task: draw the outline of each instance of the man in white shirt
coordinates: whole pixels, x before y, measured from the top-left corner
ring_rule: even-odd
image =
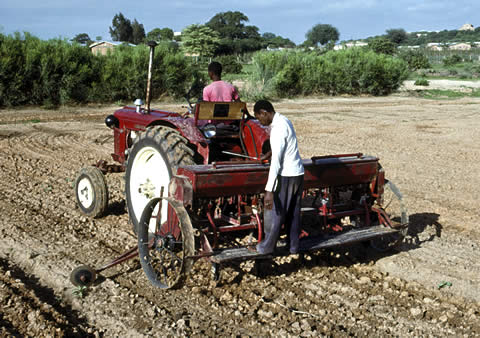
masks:
[[[297,139],[293,125],[286,117],[276,112],[270,102],[265,100],[259,100],[254,106],[254,115],[263,126],[271,126],[270,136],[271,154],[271,161],[264,199],[264,222],[266,238],[256,246],[256,252],[263,254],[268,254],[274,252],[282,224],[286,226],[290,253],[297,253],[299,248],[299,237],[301,229],[300,210],[304,176],[304,168],[299,152]]]

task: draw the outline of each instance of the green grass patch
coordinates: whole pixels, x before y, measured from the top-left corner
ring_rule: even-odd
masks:
[[[31,123],[36,124],[34,123],[39,123],[42,121],[38,119],[30,119],[32,120],[28,120],[21,122],[25,124]]]
[[[423,78],[419,79],[417,79],[414,83],[414,85],[421,86],[429,86],[429,81],[427,79]]]
[[[474,97],[479,98],[480,96],[480,89],[474,89],[470,95],[472,97]]]
[[[462,92],[451,90],[430,89],[428,90],[423,90],[419,92],[420,96],[430,99],[455,99],[467,97],[480,97],[480,90],[475,90],[471,92]]]

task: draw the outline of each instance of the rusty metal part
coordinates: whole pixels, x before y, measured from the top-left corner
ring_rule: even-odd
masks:
[[[135,246],[108,263],[95,270],[98,274],[99,273],[109,268],[122,263],[135,257],[138,255],[138,247]]]
[[[114,164],[108,164],[108,162],[104,160],[99,160],[94,166],[101,170],[103,174],[112,173],[116,173],[123,172],[125,171],[125,167],[124,165]]]
[[[245,158],[256,160],[260,160],[260,158],[249,156],[241,154],[231,152],[227,151],[222,151],[222,153],[235,156]]]
[[[154,58],[154,50],[157,45],[158,44],[154,41],[149,41],[147,44],[150,48],[149,62],[148,71],[147,87],[146,98],[146,109],[147,113],[150,113],[150,109],[151,95],[152,90],[151,86],[153,62]]]

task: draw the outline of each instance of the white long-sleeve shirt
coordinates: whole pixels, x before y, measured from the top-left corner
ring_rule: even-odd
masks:
[[[304,167],[299,153],[297,140],[295,131],[291,122],[284,116],[278,113],[275,113],[271,124],[270,141],[272,154],[268,178],[265,190],[268,191],[274,191],[277,175],[290,177],[299,176],[304,174]]]

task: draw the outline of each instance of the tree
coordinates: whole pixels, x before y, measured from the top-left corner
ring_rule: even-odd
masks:
[[[394,43],[398,45],[407,40],[408,36],[405,30],[400,28],[398,29],[390,29],[386,31],[387,35],[387,38],[391,40]]]
[[[227,12],[222,12],[217,14],[208,21],[206,25],[218,33],[221,40],[215,53],[218,55],[225,54],[240,53],[262,49],[262,39],[258,31],[258,27],[244,24],[249,21],[247,16],[241,12],[237,11],[233,12],[229,11]]]
[[[130,20],[124,17],[123,13],[119,13],[114,16],[112,23],[112,27],[109,27],[109,31],[113,41],[129,42],[133,42],[133,29]]]
[[[136,19],[135,18],[132,24],[131,23],[132,31],[132,41],[134,44],[138,44],[142,43],[145,39],[145,30],[143,24],[138,23]]]
[[[245,38],[245,33],[244,29],[245,27],[244,23],[249,21],[248,17],[244,14],[238,11],[233,12],[229,11],[227,12],[222,12],[217,14],[208,21],[206,25],[219,33],[221,38],[240,39]]]
[[[368,42],[368,47],[375,52],[384,54],[391,55],[395,54],[396,49],[396,45],[389,39],[384,37],[376,37]]]
[[[209,57],[214,55],[215,50],[219,41],[219,34],[206,25],[192,24],[184,29],[182,32],[182,48],[188,53],[192,55],[197,55]]]
[[[169,28],[161,28],[163,29],[157,28],[155,28],[149,32],[146,37],[147,42],[148,41],[163,41],[161,40],[169,41],[173,40],[174,34],[173,30]]]
[[[271,48],[289,47],[290,48],[295,47],[295,43],[290,40],[291,39],[280,37],[282,36],[277,36],[273,33],[267,32],[262,35],[262,36],[265,46]]]
[[[69,41],[80,43],[78,44],[85,45],[89,45],[94,41],[92,41],[87,33],[81,33],[79,34],[78,34],[73,38]]]
[[[325,45],[330,42],[334,43],[339,40],[340,34],[336,28],[329,24],[317,24],[309,30],[306,34],[306,44],[316,46],[321,45]]]
[[[102,40],[102,36],[96,36],[95,40],[97,41],[101,41]]]

